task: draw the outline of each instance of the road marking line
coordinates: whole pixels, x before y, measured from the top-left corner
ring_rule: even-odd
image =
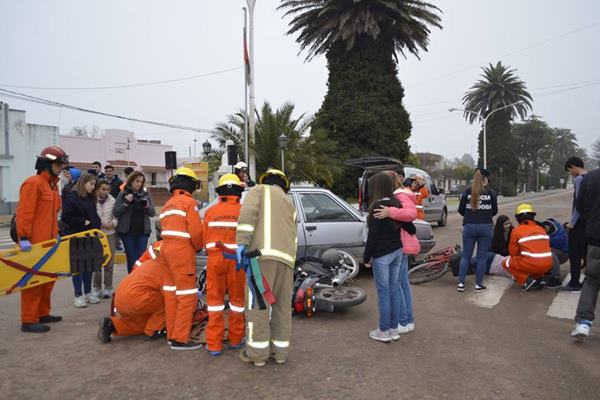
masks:
[[[492,308],[499,303],[506,290],[512,285],[513,281],[506,277],[486,275],[484,283],[487,289],[479,293],[469,293],[466,297],[467,302],[483,308]]]
[[[557,318],[570,319],[572,320],[575,316],[578,303],[580,297],[580,293],[575,294],[573,293],[561,293],[558,290],[547,312],[547,316]],[[570,281],[570,272],[563,281],[563,285],[567,285]],[[585,274],[581,273],[581,279],[583,280]]]

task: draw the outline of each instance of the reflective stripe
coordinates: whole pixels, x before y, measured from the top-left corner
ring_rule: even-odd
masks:
[[[243,307],[236,306],[230,303],[229,307],[231,311],[232,311],[236,312],[241,313],[245,311],[245,308]]]
[[[278,250],[274,249],[260,249],[262,256],[268,256],[275,257],[288,261],[294,265],[295,261],[294,257],[288,254]]]
[[[152,246],[153,245],[149,246],[148,251],[150,255],[153,258],[151,259],[156,259],[157,257]]]
[[[421,205],[416,205],[416,208],[421,209],[425,208]]]
[[[252,347],[260,349],[264,349],[270,346],[268,341],[262,341],[258,342],[256,341],[252,341],[248,340],[247,344]]]
[[[507,268],[510,268],[510,261],[511,257],[509,256],[508,258],[507,256],[506,263]]]
[[[551,252],[541,253],[534,253],[523,251],[522,250],[521,255],[532,257],[535,258],[540,258],[551,257],[552,255],[552,253]]]
[[[176,231],[163,231],[162,233],[161,231],[161,236],[172,236],[186,238],[191,238],[191,236],[190,234],[186,232]]]
[[[210,312],[214,312],[223,311],[225,307],[223,304],[222,305],[214,306],[207,306],[207,311]]]
[[[176,291],[176,286],[164,286],[161,288],[165,291]]]
[[[225,244],[224,242],[224,246],[230,249],[237,249],[237,244]],[[216,244],[215,242],[209,242],[211,243],[207,243],[205,247],[207,249],[213,248],[217,245]]]
[[[264,216],[264,249],[272,249],[271,234],[271,195],[269,186],[265,186],[264,191],[264,208],[263,212]]]
[[[238,224],[237,222],[224,222],[212,221],[208,223],[209,228],[210,227],[230,227],[235,228],[239,225]]]
[[[252,233],[255,229],[255,227],[251,225],[247,224],[238,224],[237,229],[237,230],[241,232],[245,232]]]
[[[545,235],[535,235],[533,236],[525,237],[518,240],[518,243],[521,243],[534,240],[548,240],[550,239],[549,236]]]
[[[141,263],[138,259],[135,263],[136,266],[138,266],[142,265],[142,261]]]
[[[180,210],[169,210],[160,214],[159,217],[160,219],[164,218],[168,216],[176,215],[184,217],[188,216],[186,215],[188,214],[184,211]]]
[[[289,341],[284,341],[272,340],[272,342],[276,347],[283,348],[289,347]]]
[[[180,290],[176,290],[176,295],[189,295],[198,293],[198,289],[196,288],[192,289]]]
[[[254,301],[253,297],[252,290],[247,290],[247,299],[248,301],[247,306],[248,310],[252,310],[252,306]]]

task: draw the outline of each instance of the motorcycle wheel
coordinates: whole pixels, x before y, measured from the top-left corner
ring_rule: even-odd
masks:
[[[315,294],[317,304],[321,302],[330,304],[335,308],[345,308],[361,304],[366,300],[367,295],[362,288],[349,286],[338,286],[340,287],[323,288],[317,291],[316,296]]]
[[[349,271],[348,279],[354,279],[358,274],[360,269],[360,265],[357,261],[351,254],[347,252],[342,250],[336,249],[337,252],[343,256],[344,265],[343,267]]]
[[[412,284],[419,284],[429,282],[439,278],[445,274],[448,270],[448,262],[433,261],[435,262],[426,262],[419,265],[413,268],[408,270],[409,282]]]

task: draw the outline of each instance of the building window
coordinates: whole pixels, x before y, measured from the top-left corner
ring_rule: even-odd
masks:
[[[152,172],[151,175],[151,184],[152,186],[156,186],[157,184],[157,174],[154,172]]]

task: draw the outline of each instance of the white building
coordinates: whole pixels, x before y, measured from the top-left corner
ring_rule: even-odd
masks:
[[[7,103],[0,102],[0,214],[14,214],[19,197],[19,188],[24,180],[35,173],[35,163],[36,157],[43,148],[57,144],[59,135],[59,127],[53,126],[31,124],[26,122],[26,112],[22,110],[10,109]]]

